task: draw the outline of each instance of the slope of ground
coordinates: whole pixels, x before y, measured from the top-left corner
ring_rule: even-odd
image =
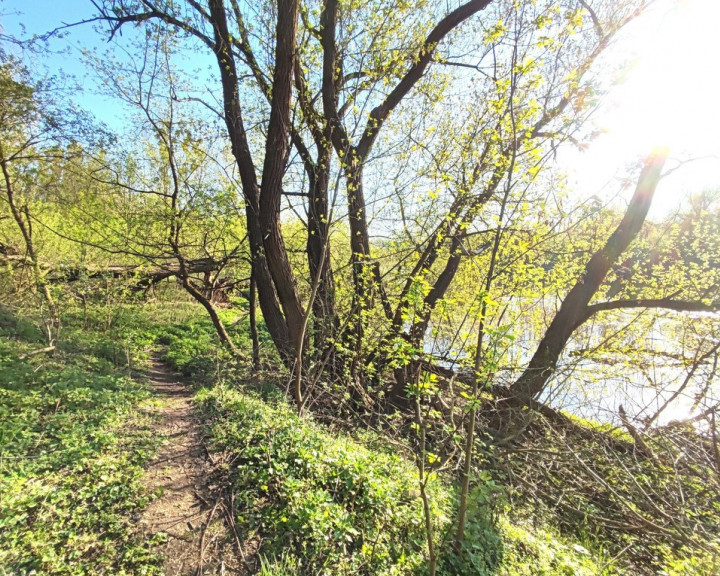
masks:
[[[425,529],[413,452],[407,440],[359,431],[363,421],[331,429],[310,417],[300,419],[279,393],[286,379],[273,386],[264,377],[247,380],[248,366],[227,361],[202,311],[184,310],[185,319],[177,319],[178,306],[113,308],[111,322],[93,332],[92,316],[67,320],[64,337],[53,354],[35,353],[45,345],[37,325],[0,310],[0,576],[107,574],[112,576],[259,574],[266,576],[422,575],[427,573]],[[529,428],[523,442],[486,460],[477,477],[467,529],[466,547],[460,557],[452,552],[452,521],[455,496],[452,477],[435,476],[429,493],[442,576],[565,576],[569,574],[596,576],[652,574],[708,576],[720,568],[712,551],[674,546],[685,526],[669,522],[651,534],[648,522],[658,505],[670,516],[674,503],[641,501],[635,508],[618,506],[637,502],[633,487],[645,492],[674,484],[679,477],[694,480],[682,489],[691,534],[716,526],[717,491],[701,469],[689,472],[679,465],[660,474],[631,451],[619,454],[613,434],[573,435],[574,427],[546,430],[538,424]],[[140,350],[159,342],[166,346],[162,362],[151,358],[146,377],[130,378]],[[172,373],[167,365],[207,385],[195,397],[188,380]],[[616,474],[599,492],[589,470],[599,475]],[[574,461],[586,451],[593,464],[581,470]],[[612,538],[601,529],[607,519],[614,521]],[[655,458],[663,458],[663,444],[653,441]],[[686,456],[692,447],[686,440],[675,442]],[[560,441],[573,449],[560,454]],[[161,322],[157,311],[171,311]],[[634,524],[624,517],[626,507]]]
[[[627,433],[586,423],[546,431],[539,421],[524,434],[523,441],[488,450],[473,493],[465,551],[460,559],[453,554],[451,522],[454,496],[452,477],[440,478],[431,497],[441,560],[439,574],[486,576],[555,576],[571,574],[591,576],[631,576],[662,574],[666,576],[705,576],[718,573],[720,561],[716,553],[717,490],[706,466],[691,471],[677,465],[668,470],[637,454]],[[276,576],[308,574],[425,574],[421,508],[411,446],[400,435],[391,439],[357,431],[364,428],[362,419],[331,430],[310,418],[299,418],[281,396],[288,379],[242,378],[247,369],[229,362],[218,362],[218,345],[195,336],[213,330],[208,321],[175,328],[161,336],[169,348],[165,357],[177,370],[202,374],[209,385],[199,396],[215,447],[229,453],[231,489],[235,497],[235,516],[243,534],[254,534],[260,541],[261,574]],[[692,447],[687,441],[677,448],[659,444],[655,456],[689,454]],[[681,509],[661,499],[675,495],[684,498]],[[397,458],[391,463],[384,458],[388,452]]]

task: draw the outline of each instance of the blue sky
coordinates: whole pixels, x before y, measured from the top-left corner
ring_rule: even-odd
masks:
[[[117,129],[122,123],[124,109],[119,103],[98,94],[92,88],[95,83],[95,79],[82,62],[80,46],[90,49],[105,50],[108,44],[93,28],[92,23],[66,29],[64,38],[50,42],[51,54],[40,57],[26,52],[24,56],[30,70],[35,76],[55,75],[61,70],[66,74],[73,76],[84,89],[73,93],[74,99],[81,107],[93,111],[99,119]],[[95,10],[91,3],[85,0],[1,0],[0,5],[0,23],[5,34],[12,37],[25,39],[48,32],[62,25],[80,21],[91,17]],[[17,52],[12,46],[10,50]]]
[[[112,51],[113,58],[121,61],[125,58],[121,51],[108,44],[109,34],[101,22],[91,22],[64,28],[60,35],[45,43],[49,50],[38,56],[27,50],[22,56],[35,77],[54,76],[60,72],[73,78],[78,84],[78,90],[72,90],[70,97],[81,107],[93,113],[96,118],[116,130],[121,130],[127,123],[127,115],[135,113],[117,100],[103,94],[96,75],[83,61],[83,50],[89,51],[100,57],[107,51]],[[14,38],[29,39],[36,35],[41,35],[65,25],[91,19],[96,14],[96,9],[89,0],[0,0],[0,22],[4,34]],[[181,65],[187,71],[212,64],[213,60],[208,52],[200,50],[195,53],[187,51]],[[114,39],[121,45],[129,45],[142,31],[132,26],[127,26]],[[5,44],[9,49],[19,54],[18,48]]]

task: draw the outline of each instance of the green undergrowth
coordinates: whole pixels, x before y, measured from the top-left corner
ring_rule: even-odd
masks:
[[[417,473],[411,460],[403,457],[384,439],[367,434],[352,438],[319,425],[310,418],[300,419],[281,397],[266,398],[223,384],[201,390],[196,400],[210,420],[209,432],[217,448],[230,452],[228,472],[234,494],[235,512],[242,533],[261,540],[262,575],[427,574],[422,503],[417,494]],[[457,555],[451,546],[454,487],[444,478],[435,478],[430,487],[430,497],[441,559],[438,574],[485,576],[595,576],[615,574],[597,556],[578,544],[567,541],[547,527],[529,526],[513,521],[510,509],[497,506],[497,485],[479,483],[473,494],[464,553]]]
[[[115,364],[128,355],[118,354],[116,334],[102,334],[86,326],[78,326],[68,319],[63,337],[53,355],[42,354],[23,356],[42,347],[42,334],[33,322],[0,309],[0,487],[0,575],[75,575],[92,574],[139,575],[159,573],[160,560],[153,550],[156,541],[139,536],[133,521],[149,500],[141,482],[144,464],[154,448],[148,417],[142,415],[142,404],[149,401],[149,392]]]
[[[360,431],[351,434],[328,428],[309,417],[299,418],[271,380],[283,380],[271,372],[249,376],[248,362],[231,358],[220,346],[211,323],[197,305],[182,301],[69,310],[65,312],[62,338],[54,355],[21,356],[44,345],[37,321],[0,313],[0,574],[154,574],[160,570],[154,542],[139,539],[133,521],[148,499],[141,486],[142,466],[154,448],[141,407],[149,401],[147,390],[129,377],[154,353],[200,388],[196,400],[206,418],[208,436],[223,456],[238,530],[248,551],[257,551],[262,576],[424,575],[428,573],[424,518],[414,459],[404,440]],[[439,561],[438,576],[635,576],[605,537],[586,529],[584,518],[574,518],[571,525],[541,497],[510,490],[508,473],[529,476],[535,485],[548,467],[541,454],[515,471],[510,458],[496,470],[489,457],[485,469],[476,471],[463,548],[457,553],[452,544],[457,487],[451,475],[433,478],[429,491]],[[659,549],[658,574],[703,576],[718,572],[714,557]],[[240,350],[250,350],[247,319],[242,310],[221,310],[223,320]],[[624,432],[577,420],[578,424],[626,444]],[[263,360],[272,359],[271,346],[261,325]],[[569,477],[585,484],[583,473],[563,468]],[[559,485],[566,501],[572,497],[565,478]],[[576,503],[580,511],[593,508],[579,496]],[[547,485],[549,497],[557,496],[556,486]]]
[[[67,311],[64,318],[73,329],[64,331],[61,348],[105,359],[117,366],[122,366],[134,369],[142,369],[150,354],[165,331],[182,330],[182,326],[190,326],[207,324],[206,334],[202,341],[207,343],[213,334],[211,322],[205,320],[199,305],[190,302],[178,301],[137,304],[119,303],[111,307],[93,306],[83,310],[75,308]],[[188,345],[196,340],[198,335],[189,329]]]
[[[576,424],[588,430],[598,432],[602,434],[606,437],[620,442],[624,442],[630,445],[633,443],[633,438],[627,431],[617,427],[607,422],[601,422],[581,417],[567,412],[563,412],[563,415],[567,417]]]
[[[270,574],[284,565],[294,565],[300,574],[404,574],[419,569],[423,561],[424,530],[421,502],[411,496],[416,485],[414,468],[391,451],[373,450],[341,434],[333,434],[308,418],[299,419],[281,399],[269,400],[222,385],[201,390],[196,399],[203,410],[211,417],[210,432],[217,447],[231,450],[234,455],[229,473],[235,494],[236,514],[244,532],[263,537],[262,555],[276,560],[266,562],[265,572]],[[448,490],[437,481],[430,487],[436,507],[441,507],[449,498]]]
[[[217,342],[217,336],[211,323],[203,317],[190,319],[180,324],[161,327],[158,331],[156,341],[163,349],[162,356],[163,361],[173,369],[188,377],[202,381],[207,381],[217,377],[221,366],[230,360],[230,356]]]
[[[161,348],[163,361],[173,369],[198,382],[210,382],[230,376],[236,377],[247,373],[247,367],[250,363],[249,358],[233,358],[226,348],[220,346],[214,326],[205,313],[196,307],[196,313],[179,322],[159,324],[155,322],[153,330],[154,343]],[[237,349],[241,351],[249,351],[252,347],[250,338],[248,317],[242,310],[228,309],[219,309],[218,313]],[[277,356],[268,333],[263,323],[259,322],[258,329],[263,358],[267,361],[276,362]]]
[[[246,536],[249,550],[254,548],[253,542],[260,542],[261,573],[265,576],[424,574],[428,572],[422,502],[418,497],[417,472],[412,457],[382,436],[360,433],[350,435],[330,430],[309,418],[298,418],[291,406],[268,384],[264,394],[239,382],[247,381],[247,366],[232,363],[219,344],[212,325],[202,313],[183,317],[179,321],[150,324],[150,329],[167,365],[207,387],[200,389],[196,400],[207,418],[208,432],[217,449],[228,453],[228,470],[239,533]],[[438,574],[445,576],[536,576],[608,576],[615,574],[610,563],[589,544],[566,539],[548,525],[530,525],[518,519],[497,493],[503,491],[487,476],[474,488],[467,528],[467,540],[461,554],[456,554],[451,544],[456,488],[446,477],[435,478],[430,491],[440,561]],[[237,345],[246,350],[250,348],[247,325],[230,311],[220,312]],[[267,341],[262,351],[271,350]]]
[[[549,526],[526,523],[516,518],[512,522],[510,519],[512,515],[508,514],[499,520],[499,528],[505,543],[503,560],[497,571],[498,576],[613,576],[618,574],[609,559],[604,559],[602,555],[596,551],[592,552],[580,544],[561,535]]]

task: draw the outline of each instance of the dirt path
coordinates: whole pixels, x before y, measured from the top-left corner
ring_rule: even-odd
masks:
[[[146,481],[149,489],[161,495],[145,511],[140,522],[147,535],[162,532],[168,535],[167,542],[162,545],[161,552],[165,557],[164,568],[166,576],[232,575],[243,574],[242,564],[236,553],[234,532],[228,528],[232,519],[226,507],[217,478],[215,457],[208,453],[204,444],[200,422],[191,403],[192,392],[189,386],[157,359],[153,359],[148,374],[149,382],[161,403],[151,410],[157,419],[153,432],[164,438],[165,442],[148,468]]]

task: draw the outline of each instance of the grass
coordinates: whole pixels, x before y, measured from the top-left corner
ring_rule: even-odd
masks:
[[[401,458],[381,436],[337,433],[317,424],[311,418],[299,419],[284,399],[276,394],[256,395],[257,382],[245,387],[232,369],[218,369],[222,362],[215,362],[216,370],[205,369],[205,382],[224,381],[201,390],[198,401],[209,419],[209,432],[218,448],[227,452],[233,462],[229,474],[236,501],[235,515],[241,528],[261,540],[261,575],[423,574],[427,571],[420,501],[405,501],[402,495],[416,491],[417,481],[413,460]],[[478,477],[467,527],[467,542],[460,555],[451,548],[455,487],[450,478],[435,478],[432,498],[440,558],[439,575],[508,576],[590,576],[635,575],[636,564],[626,563],[621,548],[611,546],[605,535],[591,531],[592,525],[581,518],[573,528],[550,507],[533,508],[533,494],[516,494],[512,505],[507,504],[502,476],[494,470]],[[187,373],[204,364],[209,368],[217,351],[217,341],[209,335],[209,324],[202,322],[165,332],[169,361]],[[703,575],[718,572],[716,556],[671,548],[654,551],[652,573]],[[573,419],[579,425],[612,442],[627,444],[633,440],[622,430]],[[637,535],[620,533],[617,542],[637,542]],[[567,472],[583,479],[583,470],[571,470]],[[542,457],[535,465],[543,468]]]
[[[217,448],[230,454],[229,476],[236,502],[235,514],[242,533],[262,538],[260,575],[423,574],[427,571],[421,500],[407,495],[417,493],[417,476],[413,462],[402,457],[381,438],[367,434],[356,437],[330,431],[309,418],[300,419],[280,396],[261,398],[256,394],[223,383],[200,390],[196,400],[210,420],[209,431]],[[462,554],[456,555],[451,546],[454,488],[447,478],[435,477],[430,490],[441,558],[439,574],[485,576],[609,576],[615,573],[606,557],[562,536],[548,525],[532,525],[516,518],[502,496],[502,489],[485,476],[474,490],[467,528],[467,541]]]
[[[346,435],[331,433],[308,418],[300,419],[282,399],[265,399],[221,384],[200,391],[196,400],[211,419],[210,432],[218,449],[232,450],[235,456],[229,472],[237,505],[236,514],[244,532],[258,534],[264,539],[262,554],[276,560],[266,561],[265,571],[294,563],[301,574],[410,574],[422,567],[424,538],[422,508],[419,500],[408,496],[416,486],[415,468],[396,454],[370,449]],[[432,489],[439,525],[444,521],[440,509],[449,497],[447,489],[437,480]]]
[[[107,351],[113,348],[112,339],[89,332],[86,337],[74,331],[53,356],[39,355],[23,359],[24,354],[39,347],[32,323],[3,311],[0,332],[0,574],[81,575],[86,574],[141,575],[159,574],[160,559],[153,550],[158,538],[145,539],[138,534],[133,521],[149,499],[142,485],[143,465],[154,449],[148,421],[139,410],[148,399],[148,391],[97,351],[99,343]]]
[[[266,576],[427,574],[424,522],[414,462],[383,437],[368,432],[348,434],[326,428],[309,417],[300,419],[272,385],[243,384],[246,366],[231,362],[219,345],[211,325],[196,305],[159,303],[154,305],[98,308],[66,314],[64,338],[54,356],[22,356],[43,345],[42,334],[32,320],[0,311],[0,575],[79,575],[83,574],[148,575],[160,573],[161,558],[155,552],[160,536],[148,539],[139,536],[135,522],[149,498],[142,484],[143,466],[156,446],[141,407],[151,400],[145,387],[129,377],[130,368],[141,366],[150,346],[161,347],[167,364],[194,379],[200,388],[196,400],[207,419],[207,432],[216,448],[224,453],[237,528],[259,560],[259,574]],[[541,476],[548,467],[541,454],[531,465],[508,456],[504,465],[478,472],[472,495],[464,547],[458,555],[451,545],[456,489],[451,477],[434,477],[430,492],[442,576],[636,576],[632,567],[625,569],[609,539],[593,530],[587,518],[564,516],[552,508],[559,487],[579,512],[593,510],[596,492],[574,494],[563,475],[547,486],[547,503],[515,489],[509,498],[510,473]],[[716,555],[668,548],[654,550],[653,573],[669,576],[706,576],[720,571]],[[246,320],[226,310],[225,318],[240,347],[248,347]],[[612,440],[628,443],[625,432],[574,419],[576,423]],[[644,465],[633,481],[649,486],[659,482]],[[685,496],[701,499],[702,486],[687,486]],[[584,483],[582,474],[563,467],[562,472]],[[595,447],[579,442],[574,448],[595,454]],[[623,532],[616,537],[621,544],[637,537]],[[625,490],[623,478],[617,478],[613,490]]]

